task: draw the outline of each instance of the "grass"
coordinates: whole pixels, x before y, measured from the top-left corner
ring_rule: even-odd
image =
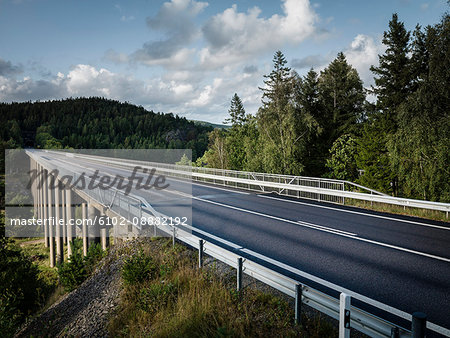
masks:
[[[171,240],[158,239],[143,247],[138,255],[152,260],[147,278],[135,283],[127,283],[130,277],[130,267],[127,263],[140,264],[138,260],[132,259],[125,263],[123,270],[124,286],[119,307],[110,320],[108,329],[111,336],[128,336],[139,337],[144,336],[167,337],[257,337],[277,336],[290,337],[305,336],[312,337],[337,336],[336,332],[332,325],[316,317],[311,319],[303,317],[301,327],[294,324],[294,308],[284,300],[248,287],[239,293],[235,291],[233,281],[223,279],[211,269],[198,269],[196,254],[179,245],[172,247]]]
[[[384,203],[363,201],[359,200],[346,198],[345,201],[345,205],[350,206],[354,206],[360,208],[382,212],[403,215],[435,220],[445,222],[449,222],[445,212],[439,211],[422,209],[418,208],[406,207],[398,206]]]

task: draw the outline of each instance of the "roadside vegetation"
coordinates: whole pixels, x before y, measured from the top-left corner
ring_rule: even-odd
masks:
[[[302,326],[295,325],[293,321],[294,317],[293,306],[285,300],[247,286],[240,293],[235,290],[236,281],[233,277],[220,275],[214,267],[197,268],[197,257],[195,253],[178,244],[173,247],[170,239],[154,239],[150,245],[144,245],[125,262],[122,269],[123,289],[119,307],[110,319],[109,332],[111,336],[198,337],[264,337],[275,336],[292,337],[297,336],[320,337],[338,335],[333,326],[319,317],[313,318],[303,317]]]
[[[23,250],[12,240],[2,237],[0,239],[0,336],[5,337],[12,336],[19,326],[28,317],[36,313],[42,308],[44,308],[50,298],[56,298],[52,295],[57,291],[58,281],[58,277],[55,269],[49,268],[44,262],[48,256],[35,246],[31,249]]]
[[[4,237],[0,237],[0,337],[11,337],[25,320],[40,314],[61,298],[65,294],[75,289],[93,273],[95,266],[106,254],[99,245],[91,247],[87,256],[83,258],[80,240],[76,240],[73,254],[71,260],[67,260],[58,267],[51,268],[49,264],[49,249],[45,247],[43,242],[32,238],[9,239]]]
[[[384,203],[372,202],[364,201],[346,198],[345,205],[349,206],[353,206],[370,210],[392,214],[402,215],[416,217],[433,220],[444,222],[448,222],[450,221],[445,212],[439,211],[422,209],[418,208],[397,206]]]

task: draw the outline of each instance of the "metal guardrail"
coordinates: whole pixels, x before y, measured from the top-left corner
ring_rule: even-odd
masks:
[[[296,319],[299,319],[300,307],[302,303],[306,304],[334,318],[339,320],[340,335],[349,336],[349,326],[370,336],[381,337],[411,337],[410,330],[403,328],[351,305],[350,298],[357,299],[362,302],[403,319],[411,321],[412,315],[329,282],[256,253],[230,242],[190,226],[182,228],[176,228],[172,226],[159,224],[158,229],[191,246],[200,252],[199,258],[205,253],[237,269],[239,274],[245,273],[266,284],[296,299]],[[241,255],[210,242],[205,242],[203,238],[193,235],[192,230],[225,246],[233,248],[237,251],[254,257],[313,282],[340,293],[339,300],[299,282],[249,259],[243,259]],[[170,165],[160,165],[160,170],[180,177],[189,177],[186,172]],[[427,328],[450,338],[450,330],[433,323],[427,322]],[[224,182],[229,180],[234,183],[255,184],[245,178],[233,177],[218,177]],[[286,189],[281,183],[263,181],[265,186],[277,186]],[[155,215],[154,210],[146,210],[150,205],[145,201],[144,206],[140,211]],[[197,173],[198,177],[213,177],[217,180],[217,176],[209,173]],[[322,192],[324,188],[308,187],[314,192]],[[150,163],[138,161],[132,165],[150,165]],[[118,165],[128,167],[131,163],[122,162]],[[380,199],[387,196],[375,196]],[[96,161],[107,161],[96,158]],[[339,191],[342,194],[351,192]],[[111,160],[107,160],[108,164],[111,165]]]
[[[287,196],[307,198],[328,202],[344,204],[346,198],[401,206],[418,208],[445,212],[447,218],[450,211],[450,203],[445,203],[403,198],[389,196],[380,192],[346,181],[296,176],[256,173],[228,170],[183,166],[169,164],[112,158],[105,159],[99,156],[85,155],[75,155],[74,156],[118,166],[131,167],[138,165],[143,167],[156,168],[159,172],[178,177],[186,177],[194,180],[254,191],[265,192],[275,192]],[[369,193],[349,191],[344,190],[347,183],[360,190],[365,190]]]

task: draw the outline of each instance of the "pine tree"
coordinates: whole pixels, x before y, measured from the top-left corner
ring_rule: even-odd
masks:
[[[322,71],[319,80],[320,93],[324,108],[322,118],[318,118],[322,121],[324,128],[328,134],[330,145],[340,136],[344,133],[350,131],[362,117],[364,108],[365,96],[362,82],[356,70],[349,65],[344,54],[340,52],[327,68]]]
[[[231,123],[233,127],[238,126],[242,126],[245,122],[245,110],[243,106],[242,102],[239,96],[235,93],[231,100],[230,108],[229,111],[230,117],[226,119],[225,119],[224,123]]]
[[[398,15],[395,13],[389,23],[389,30],[384,32],[382,43],[387,47],[384,55],[379,55],[379,67],[372,66],[371,70],[375,75],[375,85],[371,90],[377,97],[377,101],[378,109],[388,116],[392,123],[395,130],[395,124],[397,120],[396,113],[397,107],[403,102],[410,91],[411,83],[412,79],[411,74],[411,63],[408,54],[411,50],[410,41],[410,32],[405,29],[404,24],[398,20]]]
[[[320,138],[315,138],[314,151],[315,161],[310,169],[314,175],[321,175],[325,174],[325,164],[330,155],[329,151],[336,140],[344,134],[355,134],[357,129],[358,124],[362,119],[364,111],[365,101],[365,94],[362,82],[357,71],[348,63],[344,54],[341,51],[334,60],[320,73],[318,85],[320,106],[316,110],[316,118],[322,131]]]
[[[232,126],[226,138],[226,146],[228,157],[228,169],[241,170],[244,168],[246,160],[246,152],[245,150],[244,139],[246,135],[247,127],[246,125],[247,121],[244,108],[241,100],[237,94],[235,93],[231,101],[229,112],[230,116],[225,122],[230,122]]]
[[[269,75],[265,75],[264,87],[259,89],[263,90],[262,101],[263,106],[259,108],[257,115],[258,125],[262,147],[262,155],[263,171],[274,173],[299,174],[302,170],[302,165],[296,159],[296,144],[297,140],[295,122],[295,107],[293,102],[295,85],[294,78],[291,73],[291,69],[286,66],[287,62],[282,52],[278,50],[273,57],[273,69]]]
[[[300,79],[296,99],[297,104],[304,114],[310,116],[315,122],[315,127],[314,132],[310,133],[309,137],[306,141],[305,148],[305,152],[303,156],[303,162],[305,166],[305,170],[304,174],[308,176],[320,176],[324,171],[324,163],[322,154],[327,151],[321,139],[322,134],[325,123],[324,118],[322,101],[319,94],[319,86],[318,73],[311,68],[309,72],[304,77]]]

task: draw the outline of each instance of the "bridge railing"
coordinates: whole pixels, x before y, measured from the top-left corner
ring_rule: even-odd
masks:
[[[393,197],[355,183],[346,181],[298,176],[280,175],[199,167],[183,166],[171,164],[121,159],[115,158],[106,158],[98,156],[76,154],[75,156],[95,161],[128,168],[136,166],[155,168],[160,172],[169,176],[182,177],[198,181],[219,185],[260,192],[275,192],[281,195],[304,198],[333,203],[345,204],[346,199],[392,205],[445,212],[447,219],[450,209],[450,204],[439,202]]]

